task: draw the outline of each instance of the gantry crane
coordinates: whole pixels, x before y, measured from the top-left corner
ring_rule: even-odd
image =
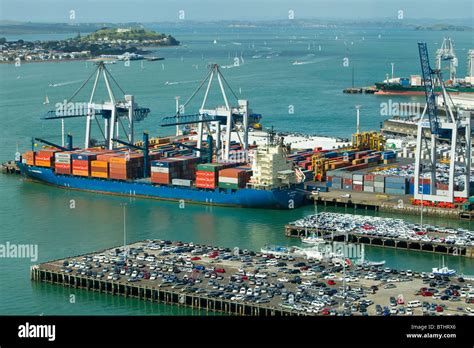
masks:
[[[210,64],[208,74],[191,96],[181,107],[185,108],[205,84],[206,87],[201,105],[197,114],[181,115],[178,105],[176,115],[167,117],[162,120],[162,127],[192,124],[197,124],[198,128],[197,135],[197,150],[201,149],[204,129],[205,126],[208,133],[215,132],[216,147],[218,154],[225,161],[230,159],[230,153],[231,133],[236,132],[244,150],[248,150],[248,135],[249,127],[260,122],[261,115],[251,113],[248,100],[240,100],[228,84],[221,72],[218,64]],[[210,90],[215,79],[217,80],[224,103],[224,105],[213,108],[208,108],[207,105]],[[237,101],[237,106],[231,106],[226,92],[225,85],[230,93]],[[243,139],[241,139],[238,132],[240,128],[243,132]],[[221,141],[221,132],[225,132],[224,142]]]
[[[454,45],[450,37],[444,39],[441,48],[437,50],[436,55],[436,69],[441,71],[442,67],[442,61],[449,61],[449,79],[453,84],[455,83],[457,66],[458,66],[458,60],[455,54],[454,49]]]
[[[105,147],[112,149],[115,145],[114,139],[119,139],[119,124],[121,125],[127,141],[130,143],[134,143],[134,123],[144,120],[150,112],[149,108],[140,107],[135,103],[133,95],[126,94],[110,73],[105,66],[103,61],[99,61],[95,70],[82,84],[73,94],[71,97],[61,104],[59,109],[48,111],[42,118],[48,120],[61,119],[63,123],[64,119],[80,117],[86,117],[86,121],[85,140],[84,147],[89,148],[91,144],[91,135],[92,121],[95,120],[98,128],[105,142]],[[88,102],[82,103],[74,103],[73,100],[77,95],[87,84],[94,75],[95,77],[91,94]],[[94,99],[101,75],[105,84],[109,101],[99,103],[95,103]],[[112,81],[124,95],[123,100],[118,100],[112,89]],[[102,128],[97,118],[100,115],[104,121],[104,128]]]
[[[469,194],[471,151],[471,120],[470,115],[464,118],[458,109],[455,117],[453,111],[454,104],[446,90],[440,69],[433,70],[430,66],[428,52],[426,43],[420,42],[418,44],[421,67],[424,82],[426,105],[418,124],[416,154],[415,159],[414,198],[433,201],[454,203],[454,197],[463,197],[467,198]],[[450,158],[447,190],[438,190],[436,185],[437,181],[437,144],[441,138],[450,139]],[[428,153],[427,167],[429,167],[430,187],[430,193],[420,191],[420,175],[423,171],[424,162],[422,157],[424,148]],[[446,117],[441,120],[438,116],[435,91],[435,83],[439,83],[446,110]],[[456,166],[462,166],[464,178],[464,188],[456,191],[455,184],[455,172]],[[462,163],[459,159],[463,159]]]

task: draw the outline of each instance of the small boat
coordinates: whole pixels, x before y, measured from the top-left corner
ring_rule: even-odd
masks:
[[[373,266],[377,267],[379,266],[383,266],[386,262],[385,260],[377,261],[370,261],[366,260],[368,261],[362,261],[356,264],[362,266],[366,266],[370,267]]]
[[[453,269],[449,269],[444,263],[444,256],[443,258],[442,267],[436,268],[432,268],[432,274],[436,276],[436,275],[443,276],[451,276],[456,274],[456,271]]]
[[[45,101],[42,103],[45,105],[49,104],[49,99],[47,95],[46,94]]]
[[[262,248],[261,249],[261,253],[264,254],[268,254],[282,256],[282,255],[301,256],[305,256],[305,254],[302,250],[301,248],[293,247],[288,247],[271,245],[267,245]]]
[[[305,237],[302,237],[301,240],[303,243],[312,244],[318,244],[325,243],[325,241],[323,238],[319,237],[314,234],[313,235]]]

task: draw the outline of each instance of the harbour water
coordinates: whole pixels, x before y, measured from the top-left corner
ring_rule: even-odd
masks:
[[[321,29],[315,30],[292,28],[250,29],[232,29],[166,28],[153,28],[170,33],[183,43],[182,47],[159,49],[153,54],[165,57],[165,61],[151,62],[132,62],[130,68],[119,63],[107,66],[126,92],[136,95],[138,103],[151,108],[151,115],[136,131],[147,130],[152,134],[165,134],[170,131],[159,127],[160,118],[174,113],[174,97],[178,95],[184,100],[192,93],[206,73],[206,64],[211,61],[224,65],[232,65],[236,56],[245,63],[238,67],[223,69],[224,74],[238,96],[249,99],[254,111],[264,114],[263,124],[282,130],[349,137],[355,127],[355,104],[362,104],[362,129],[378,128],[383,118],[380,114],[380,104],[387,101],[387,97],[367,95],[343,95],[342,89],[351,85],[351,67],[343,67],[343,58],[347,56],[355,68],[355,85],[366,86],[384,78],[394,61],[397,73],[404,76],[420,73],[416,41],[427,40],[432,54],[447,33],[434,31],[386,30],[371,28]],[[38,262],[81,254],[123,243],[122,203],[127,203],[127,240],[166,239],[259,250],[264,244],[298,245],[299,241],[287,239],[284,235],[284,224],[314,212],[313,206],[291,211],[238,209],[185,204],[184,209],[175,203],[99,195],[64,190],[24,181],[18,177],[0,175],[0,220],[1,224],[0,243],[38,244]],[[60,142],[60,121],[40,121],[40,116],[47,110],[71,95],[85,77],[92,73],[92,63],[78,62],[25,64],[20,67],[0,64],[0,105],[2,112],[2,126],[0,130],[0,161],[12,159],[18,145],[20,151],[27,150],[33,135]],[[164,315],[200,314],[190,310],[129,299],[115,298],[41,284],[32,284],[29,279],[30,259],[0,259],[0,314],[141,314]],[[439,264],[439,255],[366,247],[366,257],[371,260],[387,260],[387,266],[427,272]],[[459,73],[464,75],[466,49],[472,48],[472,40],[467,32],[449,33],[455,42],[459,60]],[[460,273],[474,274],[474,261],[459,257],[448,257],[445,262]],[[82,143],[84,121],[77,119],[66,122],[66,130],[74,135],[76,144]],[[473,229],[470,222],[424,218],[428,223]],[[187,108],[187,112],[194,113],[199,101]],[[52,103],[47,107],[42,104],[46,94]],[[295,60],[309,62],[302,65],[292,65]],[[70,302],[70,294],[75,294],[75,303]],[[328,208],[343,213],[344,209]],[[416,222],[418,217],[406,216]],[[288,113],[291,105],[295,113]]]

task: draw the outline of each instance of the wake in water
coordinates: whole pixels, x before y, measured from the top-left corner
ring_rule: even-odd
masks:
[[[73,84],[83,82],[83,80],[76,80],[74,81],[70,81],[59,83],[52,84],[51,82],[49,85],[49,87],[57,87]]]
[[[167,81],[163,84],[165,85],[174,85],[183,84],[196,83],[201,81],[199,80],[193,80],[191,81],[171,81],[173,82]]]
[[[303,65],[319,63],[325,61],[332,59],[331,57],[324,57],[326,58],[322,58],[310,60],[296,60],[291,64],[294,65]]]

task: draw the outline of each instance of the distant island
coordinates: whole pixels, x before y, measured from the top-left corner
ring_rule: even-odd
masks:
[[[12,41],[8,41],[4,38],[0,38],[0,61],[4,63],[22,61],[27,62],[82,59],[99,58],[104,56],[111,57],[115,57],[119,59],[142,59],[144,54],[149,53],[143,48],[152,47],[178,46],[180,42],[170,35],[159,33],[141,28],[109,28],[105,27],[83,36],[79,34],[76,37],[62,40],[40,41],[26,41],[22,40]]]
[[[415,30],[420,30],[439,31],[472,31],[474,30],[472,27],[466,26],[446,24],[433,24],[435,25],[421,26],[417,26],[416,25]]]

